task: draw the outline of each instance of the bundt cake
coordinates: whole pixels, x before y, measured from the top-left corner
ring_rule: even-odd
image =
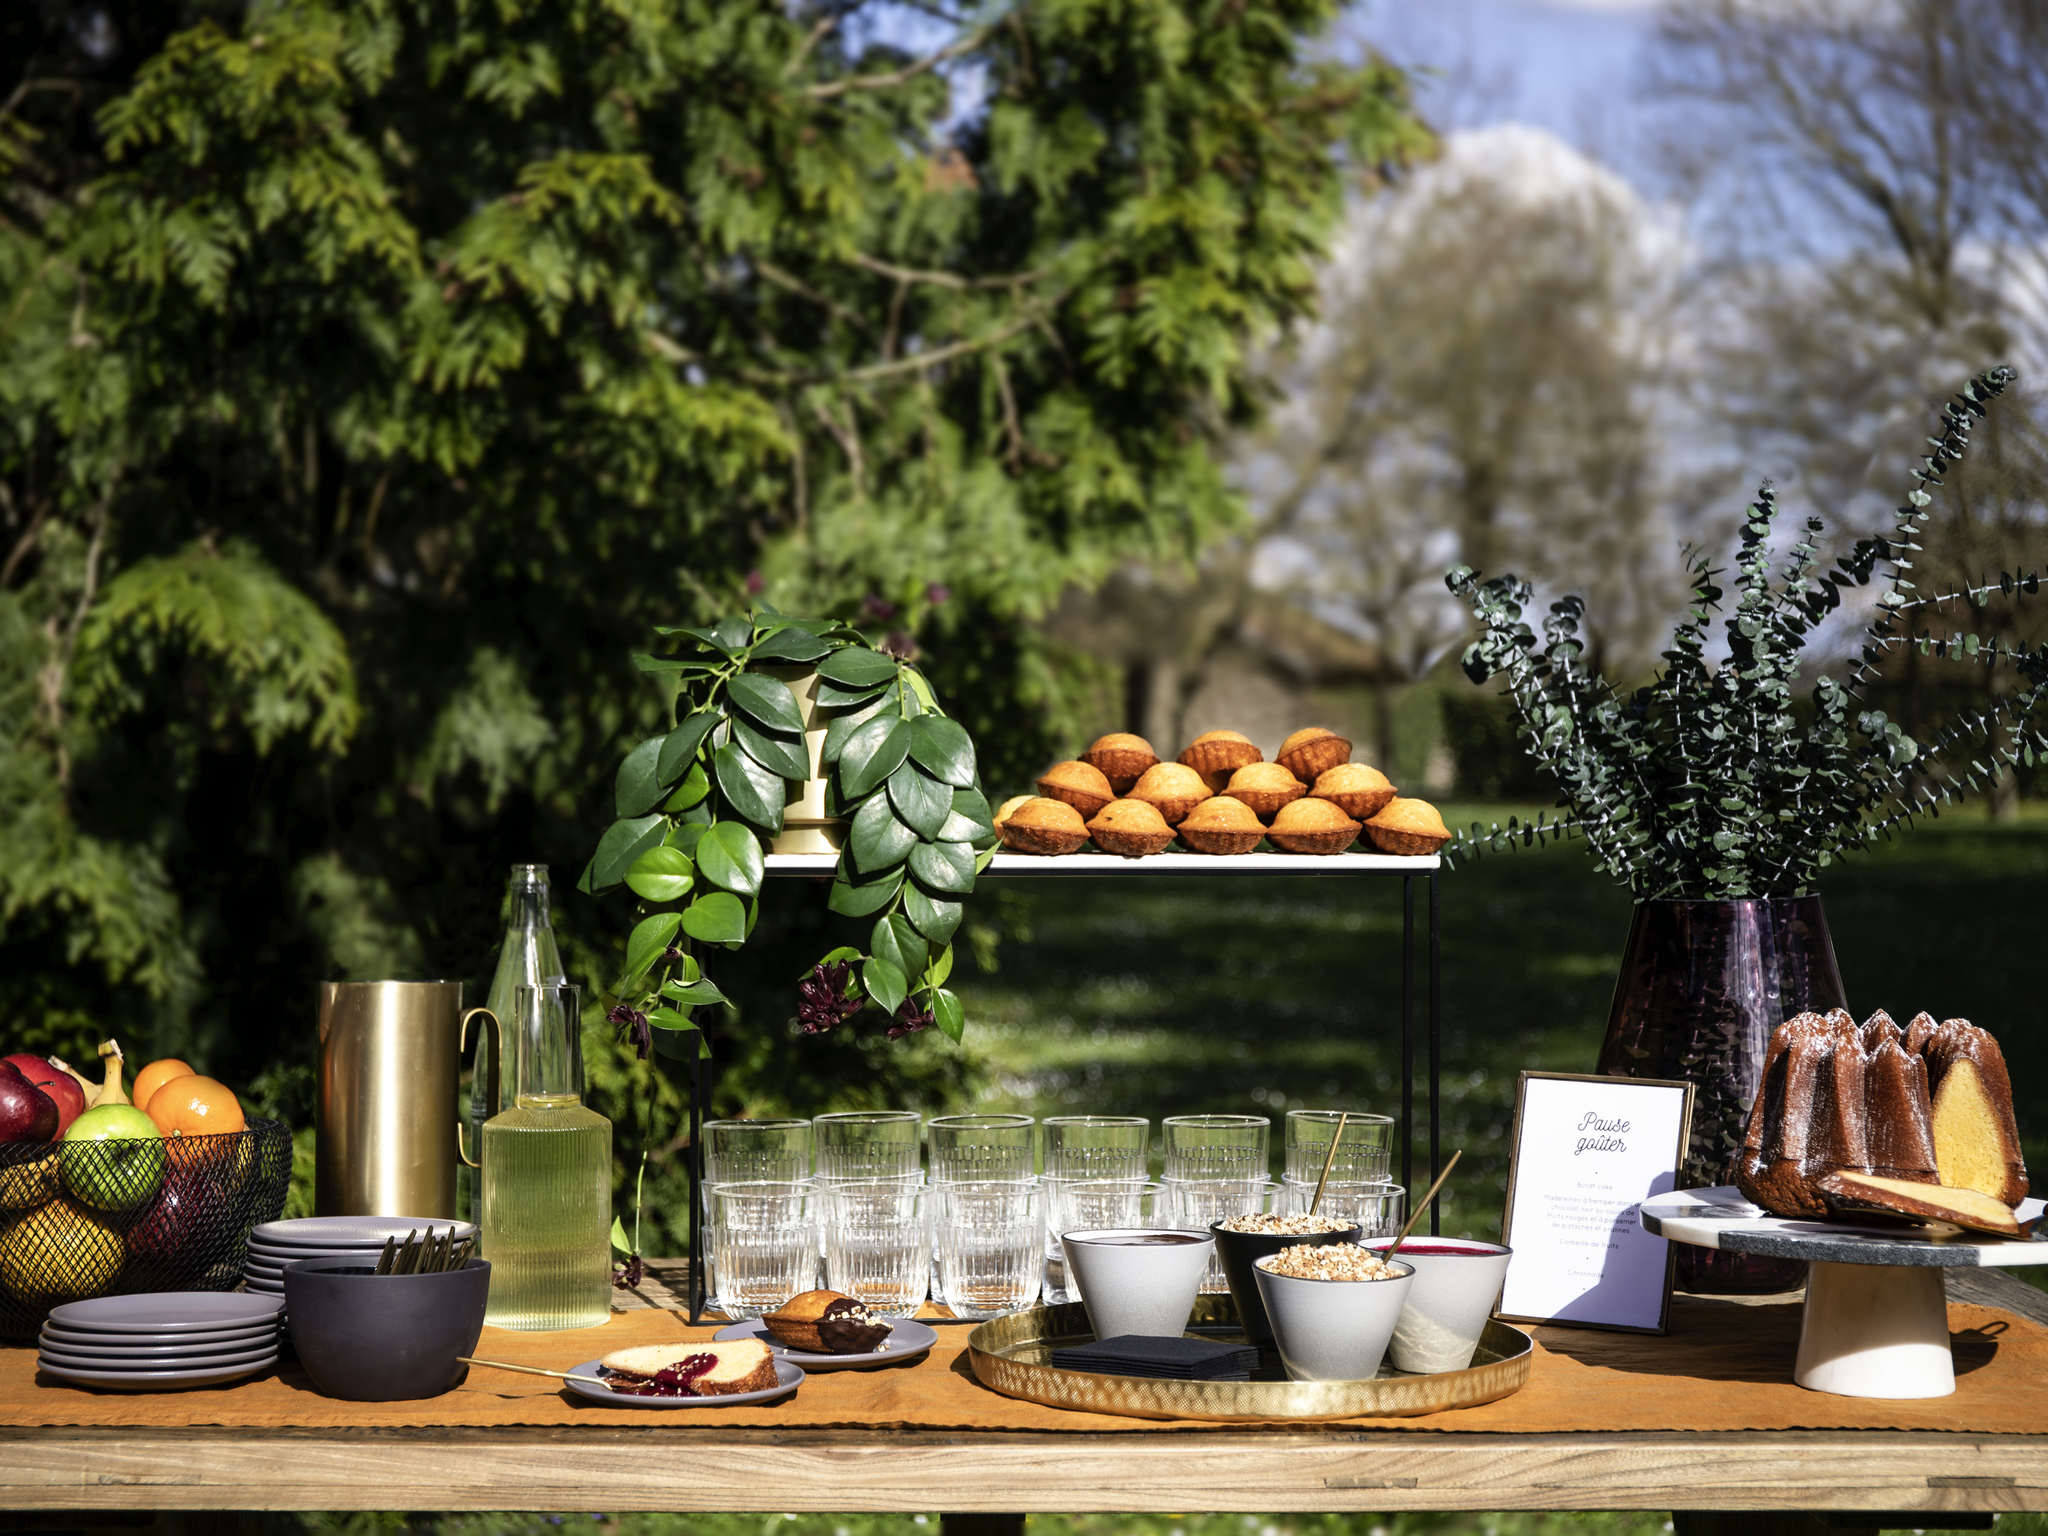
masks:
[[[2017,1132],[2009,1078],[2000,1047],[1989,1032],[1960,1018],[1938,1023],[1924,1012],[1914,1018],[1906,1033],[1906,1049],[1924,1062],[1931,1096],[1931,1123],[1936,1169],[1941,1185],[1979,1191],[2009,1206],[2017,1205],[2030,1189]]]
[[[1922,1184],[1936,1182],[1936,1164],[1925,1063],[1906,1049],[1902,1030],[1881,1010],[1859,1028],[1845,1010],[1803,1013],[1779,1026],[1769,1041],[1762,1079],[1737,1159],[1736,1183],[1748,1199],[1779,1217],[1824,1218],[1830,1210],[1818,1182],[1841,1169]]]

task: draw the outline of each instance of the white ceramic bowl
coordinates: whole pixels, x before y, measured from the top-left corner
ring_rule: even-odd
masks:
[[[1184,1333],[1205,1271],[1215,1248],[1209,1233],[1174,1229],[1116,1228],[1072,1230],[1061,1235],[1070,1274],[1076,1275],[1092,1328],[1099,1340],[1130,1335],[1178,1337]]]
[[[1377,1375],[1414,1278],[1414,1270],[1399,1257],[1390,1262],[1397,1275],[1373,1282],[1302,1279],[1271,1272],[1276,1255],[1255,1261],[1255,1279],[1265,1305],[1284,1369],[1291,1380],[1365,1380]]]
[[[1508,1247],[1480,1240],[1431,1236],[1404,1243],[1395,1262],[1411,1264],[1416,1276],[1391,1341],[1389,1359],[1397,1370],[1431,1373],[1467,1368],[1502,1289],[1511,1253]],[[1367,1240],[1364,1246],[1385,1250],[1393,1239]]]

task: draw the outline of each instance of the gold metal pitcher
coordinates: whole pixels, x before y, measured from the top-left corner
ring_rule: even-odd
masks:
[[[403,1215],[452,1217],[456,1210],[460,1042],[465,1024],[459,981],[323,982],[318,1011],[319,1061],[316,1100],[316,1210],[323,1215]]]

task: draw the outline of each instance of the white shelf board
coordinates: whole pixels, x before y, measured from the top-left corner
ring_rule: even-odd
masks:
[[[1439,855],[1409,857],[1357,852],[1328,855],[1303,855],[1269,851],[1226,856],[1166,852],[1140,858],[1093,852],[1054,856],[1039,856],[1004,850],[997,853],[984,874],[999,877],[1290,875],[1346,876],[1423,874],[1441,868]],[[839,859],[836,853],[770,854],[766,858],[766,873],[771,876],[830,878]]]

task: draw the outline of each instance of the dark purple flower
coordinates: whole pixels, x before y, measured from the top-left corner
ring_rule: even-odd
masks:
[[[638,1059],[644,1062],[650,1058],[652,1049],[652,1032],[646,1014],[622,1002],[615,1005],[607,1015],[607,1022],[626,1029],[635,1047]]]
[[[850,988],[852,969],[850,962],[841,961],[828,964],[820,962],[799,984],[797,1019],[805,1034],[828,1033],[860,1010],[864,1000]]]
[[[945,584],[935,582],[928,584],[925,594],[928,603],[934,606],[942,605],[950,599],[950,590]]]
[[[636,1253],[631,1255],[624,1262],[615,1262],[612,1268],[612,1282],[615,1288],[631,1289],[641,1285],[644,1275],[644,1265],[641,1256]]]
[[[906,630],[897,629],[890,632],[877,648],[883,653],[903,659],[913,659],[917,650],[913,636]]]
[[[758,595],[764,590],[765,580],[762,574],[757,568],[749,571],[745,579],[745,590],[750,595]]]
[[[870,593],[862,599],[861,611],[864,616],[879,621],[885,621],[893,617],[897,611],[896,605],[887,601],[876,594]]]
[[[887,1030],[888,1038],[895,1039],[927,1029],[935,1023],[933,1013],[918,1006],[914,999],[906,999],[895,1012],[894,1021]]]

